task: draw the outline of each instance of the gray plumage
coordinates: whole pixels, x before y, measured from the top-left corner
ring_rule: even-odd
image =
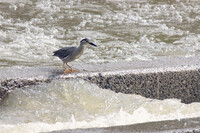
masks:
[[[73,72],[73,70],[67,63],[72,61],[80,57],[82,54],[84,50],[85,44],[89,44],[94,46],[97,47],[97,46],[88,39],[87,38],[82,40],[81,41],[79,47],[65,47],[53,52],[55,54],[52,56],[56,56],[60,58],[63,62],[63,67],[65,68],[65,72],[64,72],[65,74],[67,70],[66,69],[64,66],[65,62],[66,64],[70,69],[70,70],[68,71]]]
[[[77,48],[75,47],[65,47],[56,51],[54,51],[54,56],[56,56],[60,58],[63,62],[66,62],[68,59],[68,63],[69,62],[74,60],[71,59],[70,58],[74,51],[77,51]]]

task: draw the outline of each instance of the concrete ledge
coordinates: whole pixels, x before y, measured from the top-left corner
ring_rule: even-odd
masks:
[[[121,126],[108,127],[98,128],[78,129],[66,130],[54,131],[50,133],[199,133],[200,131],[200,118],[194,118],[192,119],[173,120],[172,120],[156,122],[151,122],[138,124]]]
[[[112,63],[97,65],[86,65],[74,64],[74,67],[80,69],[81,67],[81,72],[71,74],[63,75],[63,69],[60,67],[39,67],[33,68],[29,67],[19,68],[0,68],[0,100],[6,97],[9,92],[17,88],[22,88],[27,87],[38,84],[44,82],[50,82],[55,79],[64,79],[81,78],[98,85],[104,89],[110,89],[116,92],[129,93],[133,93],[141,95],[146,97],[160,99],[172,98],[176,98],[181,99],[183,103],[200,102],[200,63],[198,58],[194,57],[192,58],[166,58],[161,60],[147,61],[122,62],[118,63]],[[81,129],[69,130],[57,131],[58,133],[67,132],[75,133],[94,132],[102,133],[109,132],[123,133],[132,132],[187,132],[189,133],[200,132],[199,118],[192,118],[194,119],[189,119],[169,121],[147,123],[132,125],[103,128]]]
[[[0,98],[3,99],[8,93],[10,91],[14,89],[28,86],[37,84],[41,82],[50,82],[54,79],[61,79],[81,78],[98,85],[104,89],[110,89],[116,92],[120,92],[130,94],[138,94],[150,98],[163,99],[172,98],[176,98],[181,99],[183,103],[200,102],[200,66],[199,59],[195,57],[191,58],[167,58],[160,60],[146,61],[124,62],[116,63],[112,63],[97,65],[81,65],[75,64],[74,67],[81,69],[82,72],[78,73],[69,74],[63,75],[63,69],[60,67],[39,67],[33,68],[29,67],[21,68],[4,68],[0,69]]]
[[[87,80],[93,83],[98,84],[101,88],[110,89],[116,92],[120,92],[128,94],[137,94],[150,98],[161,99],[176,98],[181,99],[181,101],[185,103],[198,102],[200,101],[200,73],[199,69],[195,69],[193,70],[171,71],[167,71],[152,73],[142,73],[138,74],[132,73],[128,73],[120,75],[121,74],[113,75],[104,75],[100,74],[96,76],[87,77]]]

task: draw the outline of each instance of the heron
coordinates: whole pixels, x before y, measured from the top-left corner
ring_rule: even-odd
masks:
[[[68,63],[73,61],[81,56],[84,50],[84,46],[85,48],[86,44],[89,44],[96,47],[98,46],[96,45],[88,39],[86,37],[84,40],[83,38],[80,42],[80,45],[77,47],[64,47],[58,50],[53,52],[55,54],[52,56],[56,56],[60,58],[63,62],[63,67],[65,70],[64,69],[64,74],[68,73],[79,72],[79,70],[76,70],[72,68],[72,67],[68,65]],[[68,68],[68,69],[65,67],[65,63],[66,65]]]

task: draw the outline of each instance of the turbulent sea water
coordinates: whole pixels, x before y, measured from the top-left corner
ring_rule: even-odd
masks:
[[[200,2],[196,0],[93,0],[0,0],[0,68],[11,67],[60,66],[62,62],[57,58],[52,56],[52,52],[60,48],[67,46],[78,46],[81,39],[88,38],[98,46],[97,48],[88,46],[81,57],[74,62],[78,63],[91,64],[98,64],[110,62],[114,62],[140,60],[152,60],[167,57],[185,57],[200,56]],[[200,117],[200,103],[184,104],[177,99],[157,100],[149,99],[136,95],[132,95],[117,93],[108,90],[104,90],[95,85],[79,79],[76,80],[57,80],[50,83],[33,86],[29,88],[12,91],[4,101],[0,103],[0,133],[27,132],[43,132],[64,129],[99,127],[104,127],[120,125],[133,124],[146,122],[187,118]]]
[[[199,44],[200,40],[200,2],[193,0],[169,0],[167,1],[161,0],[85,0],[13,0],[0,0],[0,67],[17,66],[27,66],[60,65],[60,61],[56,57],[52,57],[52,52],[62,47],[69,46],[78,46],[80,40],[87,37],[88,38],[99,46],[98,48],[89,47],[85,50],[83,56],[76,62],[87,63],[96,63],[115,62],[123,60],[129,61],[136,60],[149,60],[158,58],[179,56],[184,57],[199,56],[199,52],[200,48]]]
[[[122,125],[132,124],[156,121],[179,119],[185,118],[200,117],[200,103],[185,104],[176,99],[160,100],[149,99],[138,95],[117,93],[110,90],[105,90],[100,88],[96,85],[86,82],[86,81],[77,79],[77,80],[54,81],[51,83],[34,86],[28,89],[19,89],[12,92],[9,95],[0,106],[0,133],[25,132],[44,132],[56,130],[80,128],[103,127]]]

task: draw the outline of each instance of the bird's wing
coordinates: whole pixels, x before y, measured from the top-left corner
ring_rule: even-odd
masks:
[[[63,48],[53,52],[55,54],[52,56],[57,56],[62,59],[65,58],[73,53],[74,49],[76,49],[76,47],[65,47]]]

